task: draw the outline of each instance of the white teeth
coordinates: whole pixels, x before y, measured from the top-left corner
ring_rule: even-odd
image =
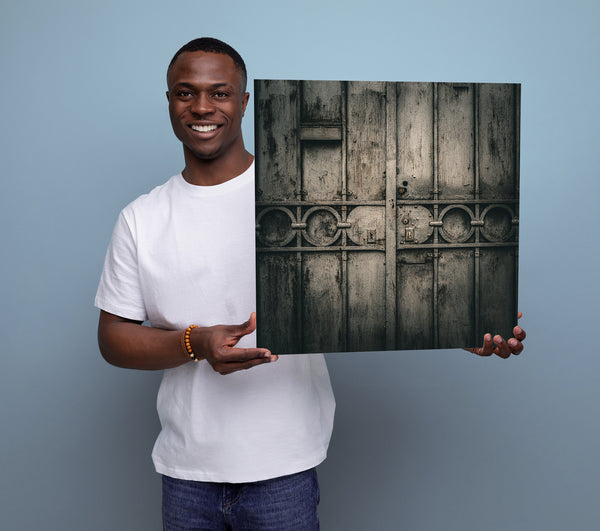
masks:
[[[209,132],[214,130],[217,129],[217,125],[191,125],[192,129],[198,132]]]

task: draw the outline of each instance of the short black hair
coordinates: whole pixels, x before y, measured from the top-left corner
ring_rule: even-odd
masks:
[[[236,67],[242,75],[242,92],[246,92],[247,72],[244,61],[238,52],[232,47],[226,43],[215,38],[205,37],[192,40],[180,48],[175,54],[169,64],[167,71],[168,76],[169,71],[179,55],[185,52],[191,52],[200,51],[210,53],[214,53],[225,54],[232,58]]]

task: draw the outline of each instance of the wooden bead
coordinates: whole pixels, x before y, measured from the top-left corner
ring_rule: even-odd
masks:
[[[191,331],[195,328],[197,328],[197,325],[190,325],[185,331],[183,335],[183,340],[184,346],[189,356],[194,362],[198,362],[203,358],[196,356],[191,345],[191,341],[190,337],[191,335]]]

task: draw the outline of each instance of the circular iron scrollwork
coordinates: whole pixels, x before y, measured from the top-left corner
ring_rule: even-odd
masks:
[[[473,213],[467,207],[460,205],[450,205],[441,212],[439,218],[442,222],[442,226],[440,231],[443,238],[447,241],[453,243],[462,243],[467,241],[474,232],[474,228],[472,224],[473,218]]]
[[[284,246],[291,242],[296,234],[292,227],[294,216],[287,208],[279,207],[270,207],[260,212],[257,217],[257,235],[259,240],[266,245],[279,247]]]
[[[379,206],[357,206],[347,215],[347,221],[351,225],[346,231],[347,236],[354,244],[362,246],[373,244],[378,244],[380,245],[385,243],[385,212],[383,208]]]
[[[397,209],[397,222],[398,242],[402,244],[409,243],[424,243],[430,237],[433,232],[433,227],[429,224],[433,220],[433,216],[429,209],[420,205],[404,206]]]
[[[340,234],[340,230],[337,224],[341,221],[339,215],[336,210],[331,207],[325,206],[316,206],[308,210],[303,217],[303,221],[306,225],[303,234],[306,240],[311,244],[317,246],[327,246],[333,244],[338,238]]]
[[[494,242],[501,242],[510,240],[513,237],[515,229],[513,223],[514,213],[507,205],[490,205],[482,212],[481,217],[484,223],[480,230],[487,240]]]

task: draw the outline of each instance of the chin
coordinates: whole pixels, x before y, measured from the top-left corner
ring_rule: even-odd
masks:
[[[219,148],[212,150],[205,149],[201,150],[193,149],[186,145],[186,151],[187,151],[196,158],[202,160],[210,160],[218,158],[222,153],[221,149]]]
[[[220,154],[219,152],[192,152],[194,156],[198,159],[203,160],[213,160],[219,158]]]

